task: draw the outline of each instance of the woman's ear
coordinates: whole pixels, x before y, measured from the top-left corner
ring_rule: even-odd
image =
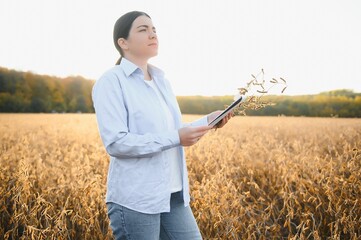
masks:
[[[122,48],[121,49],[125,50],[129,50],[128,49],[127,41],[123,38],[119,38],[117,41],[118,45]]]

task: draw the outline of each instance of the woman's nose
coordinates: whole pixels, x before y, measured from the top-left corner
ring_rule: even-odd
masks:
[[[156,33],[152,31],[149,36],[151,39],[156,38],[157,38],[157,34]]]

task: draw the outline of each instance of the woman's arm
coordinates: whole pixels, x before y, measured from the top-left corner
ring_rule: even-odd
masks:
[[[99,130],[102,141],[108,154],[111,156],[122,158],[141,157],[148,157],[165,150],[180,145],[180,138],[177,130],[165,131],[162,133],[149,133],[142,135],[130,133],[128,127],[128,114],[123,96],[123,92],[119,81],[115,75],[112,76],[106,75],[97,80],[92,89],[92,98],[97,120]]]

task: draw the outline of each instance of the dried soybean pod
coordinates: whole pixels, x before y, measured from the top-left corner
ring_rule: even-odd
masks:
[[[263,91],[257,90],[258,93],[267,93],[267,91]]]
[[[238,88],[238,90],[247,92],[249,91],[245,88]]]
[[[272,83],[278,83],[278,81],[274,78],[271,78],[273,79],[269,81]]]

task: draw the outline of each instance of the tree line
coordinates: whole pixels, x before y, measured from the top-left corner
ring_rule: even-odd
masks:
[[[21,72],[4,68],[0,68],[0,112],[31,112],[35,113],[42,112],[46,113],[51,112],[94,112],[91,97],[91,91],[94,81],[87,80],[80,76],[73,76],[65,78],[60,78],[52,76],[34,74],[30,72]]]
[[[342,89],[322,93],[315,95],[289,96],[265,96],[262,100],[274,103],[274,105],[256,110],[246,110],[246,114],[249,116],[278,116],[282,115],[289,116],[300,116],[323,117],[336,117],[359,118],[361,117],[361,93],[355,93],[351,90]],[[233,96],[215,97],[204,97],[200,96],[194,97],[187,97],[178,97],[178,101],[183,113],[190,114],[205,114],[218,109],[223,109],[233,101]]]
[[[53,76],[35,74],[30,72],[24,72],[12,70],[0,67],[0,112],[23,113],[27,112],[32,113],[72,113],[77,112],[90,113],[94,113],[91,95],[92,87],[95,81],[86,79],[80,76],[72,76],[65,78],[61,78]],[[275,103],[275,105],[257,110],[250,110],[246,111],[247,115],[254,116],[276,116],[280,115],[293,116],[337,117],[361,117],[361,93],[356,93],[351,90],[343,89],[321,93],[316,95],[288,96],[270,96],[264,97],[264,101],[269,101]],[[177,98],[182,113],[187,114],[206,114],[219,109],[223,109],[233,101],[233,96],[216,96],[212,97],[196,96],[178,96]]]

